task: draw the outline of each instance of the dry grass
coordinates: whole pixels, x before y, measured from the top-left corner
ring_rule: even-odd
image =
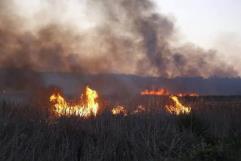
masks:
[[[115,117],[106,112],[96,118],[85,120],[78,118],[55,118],[51,117],[46,109],[32,106],[26,107],[22,107],[4,102],[0,103],[0,160],[7,161],[92,161],[159,161],[163,160],[168,161],[189,161],[193,160],[198,161],[214,161],[241,160],[241,108],[239,99],[216,98],[190,99],[183,98],[182,101],[195,106],[191,115],[173,116],[160,112],[151,112],[149,113],[124,117],[119,116]],[[149,105],[156,102],[152,98],[149,102]]]

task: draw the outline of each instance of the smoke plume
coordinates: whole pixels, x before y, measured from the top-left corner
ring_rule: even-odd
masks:
[[[65,71],[89,73],[118,73],[157,76],[169,77],[186,76],[199,76],[203,77],[218,76],[225,76],[230,77],[238,75],[232,66],[227,65],[224,60],[218,57],[218,53],[214,50],[207,51],[192,44],[177,47],[173,47],[170,43],[176,35],[176,29],[174,23],[167,17],[156,11],[155,4],[150,0],[87,0],[71,0],[67,1],[63,0],[36,0],[32,1],[26,0],[1,0],[0,5],[0,68],[9,68],[28,69],[36,71]],[[33,8],[24,9],[24,4],[29,2],[34,3]]]

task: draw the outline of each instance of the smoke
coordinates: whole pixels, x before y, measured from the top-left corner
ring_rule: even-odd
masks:
[[[199,76],[203,77],[218,76],[232,77],[239,75],[232,66],[227,65],[224,60],[218,57],[218,53],[214,50],[207,51],[192,44],[175,47],[171,46],[170,43],[176,35],[176,29],[174,23],[167,17],[157,12],[154,3],[150,0],[106,0],[102,1],[96,0],[47,0],[43,1],[39,0],[1,0],[0,5],[0,68],[10,68],[27,69],[37,71],[67,71],[85,73],[118,73],[157,76],[169,77],[186,76]],[[32,6],[26,7],[28,3]]]

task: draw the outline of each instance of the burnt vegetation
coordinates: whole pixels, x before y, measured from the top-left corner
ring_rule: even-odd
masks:
[[[241,131],[240,127],[241,123],[240,97],[200,97],[196,98],[186,97],[181,101],[192,106],[192,113],[188,115],[182,115],[176,116],[168,114],[162,111],[157,112],[151,111],[135,115],[121,116],[114,116],[107,110],[95,118],[83,119],[79,117],[53,117],[47,107],[25,106],[2,101],[0,105],[0,160],[23,161],[29,160],[40,161],[64,161],[68,160],[75,161],[98,161],[144,161],[148,160],[155,161],[166,160],[170,161],[183,160],[181,161],[202,160],[225,161],[230,160],[237,161],[241,156]],[[152,106],[155,100],[161,102],[159,97],[150,97],[146,103]]]

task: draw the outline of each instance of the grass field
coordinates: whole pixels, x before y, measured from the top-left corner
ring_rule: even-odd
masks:
[[[76,117],[72,117],[68,118],[64,117],[60,118],[53,117],[47,107],[27,106],[22,106],[18,104],[8,103],[4,101],[0,101],[0,160],[3,161],[93,161],[191,161],[236,161],[241,160],[241,97],[198,97],[196,98],[182,98],[182,102],[192,106],[192,114],[175,116],[168,114],[161,110],[134,115],[122,116],[112,116],[107,110],[95,118],[83,119]],[[135,106],[135,102],[140,101],[148,107],[155,107],[165,100],[151,97],[146,99],[137,98],[134,103],[129,102],[129,106]]]

